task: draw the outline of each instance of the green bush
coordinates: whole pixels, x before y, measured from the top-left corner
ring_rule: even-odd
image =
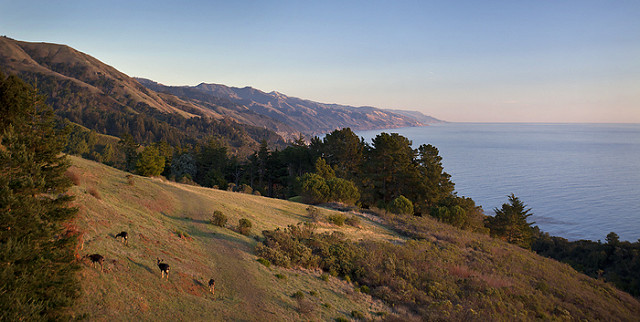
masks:
[[[245,184],[243,184],[239,187],[239,191],[246,194],[251,194],[253,193],[253,189],[249,185]]]
[[[303,299],[304,297],[304,293],[302,291],[298,291],[293,294],[292,295],[291,297],[298,299]]]
[[[365,318],[364,314],[360,311],[356,310],[354,310],[351,312],[351,316],[356,319],[363,319]]]
[[[190,238],[189,234],[183,231],[178,229],[174,229],[174,233],[179,237],[181,238],[188,239]]]
[[[228,219],[227,220],[227,216],[222,213],[221,211],[217,210],[215,211],[214,212],[211,221],[212,224],[216,226],[223,227],[225,227]]]
[[[358,189],[355,184],[351,181],[345,179],[339,178],[333,178],[326,180],[330,192],[329,195],[329,201],[343,202],[344,203],[353,205],[354,203],[360,199],[360,193]]]
[[[327,201],[330,195],[330,191],[325,179],[319,175],[314,173],[307,173],[298,178],[300,185],[301,189],[300,193],[303,197],[306,202],[313,203],[322,203]]]
[[[360,287],[360,292],[364,293],[365,294],[370,294],[370,288],[368,286],[364,285]]]
[[[326,282],[329,280],[329,274],[325,273],[323,273],[320,277],[320,279]]]
[[[238,227],[238,231],[242,234],[245,235],[249,235],[251,231],[252,225],[251,221],[245,218],[241,218],[239,221]]]
[[[282,273],[277,273],[279,274],[275,274],[275,277],[279,279],[285,280],[287,279],[286,275],[280,274]]]
[[[395,214],[403,214],[407,215],[409,214],[413,214],[414,210],[413,205],[411,201],[405,197],[401,195],[395,199],[390,203],[388,207],[388,211]]]
[[[345,222],[346,224],[355,227],[360,227],[361,220],[360,219],[360,218],[354,215],[347,218]]]
[[[343,226],[346,220],[346,216],[342,214],[332,214],[327,217],[327,220],[332,223],[338,226]]]
[[[349,320],[343,317],[338,317],[334,320],[337,322],[349,322]]]
[[[271,264],[269,260],[262,258],[258,258],[257,261],[262,264],[268,268],[269,268]]]

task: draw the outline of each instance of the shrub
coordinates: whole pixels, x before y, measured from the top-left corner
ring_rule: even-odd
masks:
[[[323,273],[320,277],[320,279],[326,282],[329,280],[329,274],[325,273]]]
[[[346,220],[346,216],[342,214],[334,214],[327,217],[328,221],[338,226],[343,226]]]
[[[135,182],[134,183],[134,178],[132,174],[127,174],[126,177],[128,185],[129,185],[133,186]]]
[[[239,187],[238,191],[247,194],[251,194],[253,193],[253,189],[249,185],[245,184],[243,184]]]
[[[256,190],[254,190],[253,193],[253,195],[260,196],[261,196],[261,195],[260,191]]]
[[[99,200],[101,200],[101,196],[98,190],[94,187],[89,187],[91,188],[88,188],[87,192],[94,197]]]
[[[351,181],[345,179],[339,178],[332,178],[325,181],[330,191],[328,200],[331,201],[341,202],[353,205],[356,201],[360,199],[360,193],[357,188],[355,184]]]
[[[310,207],[306,208],[308,214],[310,219],[316,222],[320,220],[321,216],[320,211],[317,207],[312,206],[308,206]]]
[[[298,291],[294,293],[293,293],[291,297],[298,299],[303,299],[304,297],[304,293],[302,291]]]
[[[238,231],[242,234],[245,235],[249,235],[251,231],[252,225],[251,221],[245,218],[241,218],[239,221],[238,227]]]
[[[338,317],[334,320],[337,322],[349,322],[349,320],[343,317]]]
[[[360,292],[364,293],[365,294],[370,294],[370,288],[368,286],[364,285],[360,287]]]
[[[301,298],[297,299],[298,308],[298,312],[303,313],[301,314],[306,314],[310,313],[314,311],[316,307],[315,303],[307,299],[306,299]]]
[[[81,184],[81,178],[79,174],[71,170],[67,170],[65,173],[65,177],[66,175],[71,181],[76,186]]]
[[[271,264],[269,260],[262,258],[258,258],[257,261],[262,264],[268,268],[269,268]]]
[[[285,280],[287,279],[286,275],[280,274],[282,273],[277,273],[279,274],[275,274],[275,277],[279,279]]]
[[[331,308],[332,307],[330,303],[323,303],[322,306],[326,308]]]
[[[346,224],[354,227],[359,228],[361,223],[360,218],[354,215],[347,218],[345,222]]]
[[[183,231],[178,229],[174,229],[173,232],[179,237],[185,239],[189,239],[190,237],[187,233]]]
[[[307,202],[312,203],[319,203],[326,202],[329,197],[330,191],[325,179],[319,175],[314,173],[306,173],[298,179],[300,183],[301,190],[301,194]]]
[[[351,316],[356,319],[363,319],[365,318],[364,314],[360,311],[356,310],[352,310],[354,311],[351,311]]]
[[[411,201],[405,197],[401,195],[395,199],[390,203],[388,207],[388,211],[395,214],[413,214],[414,209]]]
[[[309,292],[311,296],[318,296],[318,293],[315,291],[313,290]]]
[[[227,216],[222,213],[221,211],[217,210],[215,210],[212,217],[211,222],[214,225],[221,227],[225,227],[225,226],[227,222]]]

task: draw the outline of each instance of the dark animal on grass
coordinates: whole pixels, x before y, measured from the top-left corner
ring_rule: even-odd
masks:
[[[122,241],[127,247],[128,245],[128,233],[125,231],[123,231],[121,232],[114,237],[116,238],[122,237]]]
[[[160,270],[161,270],[161,275],[162,273],[161,279],[163,279],[166,273],[166,275],[168,281],[169,275],[169,271],[170,269],[169,264],[163,263],[163,260],[157,258],[157,264]]]
[[[214,294],[215,281],[214,279],[210,279],[210,281],[208,283],[210,292],[211,292],[213,296]]]
[[[89,258],[91,261],[94,268],[96,268],[96,263],[100,264],[101,268],[101,273],[103,270],[103,264],[104,258],[102,255],[98,254],[93,254],[89,255],[85,255],[84,258]]]

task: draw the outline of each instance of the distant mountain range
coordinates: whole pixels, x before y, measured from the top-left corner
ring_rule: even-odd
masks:
[[[207,101],[214,99],[224,99],[262,115],[267,116],[305,134],[323,134],[339,128],[350,127],[355,130],[361,130],[421,126],[425,124],[443,122],[419,112],[411,111],[384,110],[372,107],[357,107],[335,104],[326,104],[288,96],[275,91],[267,93],[251,87],[238,88],[217,84],[202,83],[196,86],[165,86],[147,79],[136,78],[141,84],[154,91],[172,94],[186,100]],[[225,104],[218,100],[217,104]]]
[[[97,131],[115,135],[122,135],[118,131],[128,131],[142,123],[153,126],[156,122],[165,127],[166,131],[179,130],[181,122],[178,118],[190,119],[197,118],[210,120],[211,126],[217,126],[222,122],[235,128],[244,141],[258,142],[266,130],[274,132],[286,140],[301,135],[320,135],[346,126],[356,130],[382,129],[425,125],[441,121],[414,111],[386,110],[370,107],[357,107],[335,104],[328,104],[292,97],[276,92],[267,93],[250,87],[238,88],[223,85],[202,83],[196,86],[166,86],[147,79],[130,77],[90,56],[65,45],[16,41],[6,37],[0,37],[0,70],[6,74],[16,74],[39,89],[58,114]],[[125,118],[121,127],[113,127],[104,120],[96,120],[100,113],[107,113],[113,119]],[[154,132],[140,135],[141,140],[167,139]],[[211,131],[200,125],[198,135],[204,136]],[[273,135],[266,135],[274,140]]]

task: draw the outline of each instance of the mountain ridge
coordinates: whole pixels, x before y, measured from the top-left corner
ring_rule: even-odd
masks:
[[[348,127],[357,130],[388,129],[417,126],[440,121],[419,112],[407,112],[381,109],[369,106],[356,107],[347,105],[322,103],[286,95],[277,91],[266,92],[252,87],[237,88],[219,84],[201,83],[195,86],[167,86],[147,79],[130,77],[96,58],[64,44],[19,41],[3,36],[0,40],[0,69],[9,74],[16,74],[47,96],[46,103],[54,107],[58,114],[86,127],[111,135],[122,135],[123,128],[110,128],[110,125],[98,120],[104,112],[128,115],[128,128],[136,128],[134,119],[143,114],[147,114],[144,129],[154,125],[149,119],[162,119],[172,118],[174,127],[179,123],[172,114],[186,119],[203,118],[220,121],[228,120],[256,128],[253,132],[257,133],[261,129],[272,131],[286,140],[294,140],[302,134],[306,136],[322,135],[337,129]],[[142,133],[138,139],[145,141],[161,140],[166,138]],[[261,140],[256,137],[251,140],[256,142]]]

